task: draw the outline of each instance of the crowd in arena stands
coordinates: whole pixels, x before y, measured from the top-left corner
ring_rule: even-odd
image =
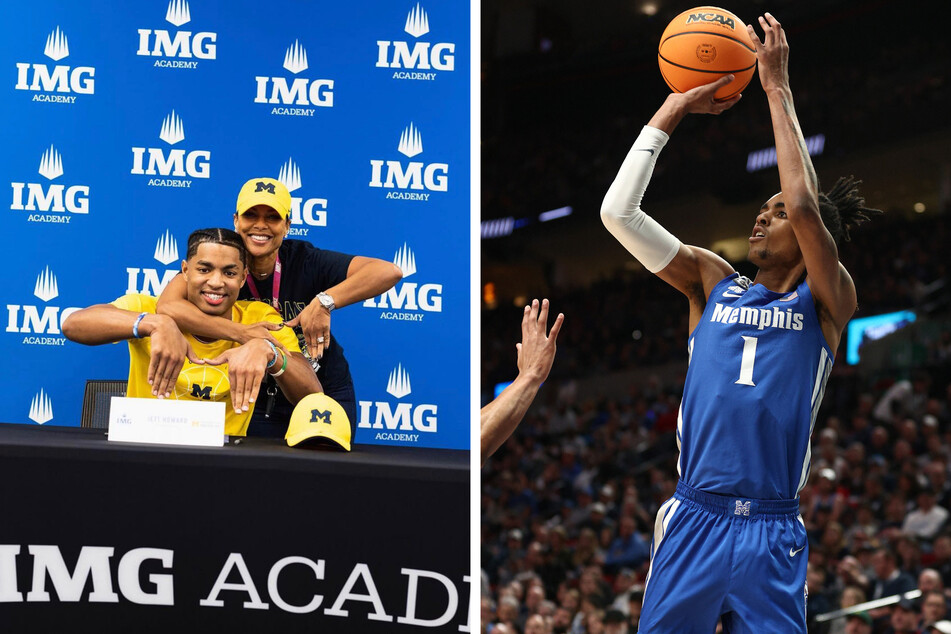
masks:
[[[673,494],[677,478],[675,429],[682,384],[652,379],[630,387],[628,393],[592,396],[577,389],[576,378],[679,360],[686,364],[686,304],[681,296],[654,278],[625,272],[592,287],[551,295],[551,305],[567,316],[550,384],[515,433],[482,471],[482,631],[486,633],[580,634],[636,632],[657,508]],[[840,350],[813,433],[811,477],[801,493],[801,513],[809,534],[808,613],[810,633],[930,632],[929,624],[951,617],[951,331],[928,340],[917,364],[857,371],[845,363]],[[856,279],[861,315],[933,304],[929,318],[949,322],[946,291],[930,292],[934,283],[948,280],[946,247],[949,243],[947,213],[912,222],[883,220],[856,233],[841,255]],[[518,333],[504,331],[503,320],[518,325],[518,313],[483,311],[485,391],[514,363],[509,350]],[[820,624],[815,616],[912,589],[921,589],[922,598]],[[672,326],[666,323],[671,315],[684,316]],[[634,328],[644,333],[639,341],[630,336]]]

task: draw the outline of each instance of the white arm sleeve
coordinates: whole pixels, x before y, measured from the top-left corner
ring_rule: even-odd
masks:
[[[608,230],[634,257],[653,273],[663,270],[677,254],[681,245],[680,241],[640,209],[640,203],[650,179],[657,157],[669,138],[664,131],[645,125],[622,165],[619,172],[604,198],[601,209],[601,219]]]

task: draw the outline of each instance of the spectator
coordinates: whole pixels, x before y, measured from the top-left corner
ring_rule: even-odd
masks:
[[[643,600],[643,589],[640,588],[631,592],[628,602],[628,621],[630,625],[631,632],[637,632],[639,627],[639,623]]]
[[[619,610],[611,609],[606,612],[604,620],[604,634],[628,634],[629,628],[625,614]]]
[[[922,631],[927,632],[929,627],[939,621],[944,620],[947,613],[947,604],[943,592],[936,590],[927,592],[923,592],[921,601],[922,623]]]
[[[840,609],[848,608],[865,602],[866,599],[864,591],[859,587],[850,585],[845,587],[841,594],[839,606]],[[848,621],[853,617],[864,613],[865,617],[859,617],[865,624],[869,626],[868,632],[871,632],[872,620],[867,612],[860,612],[845,619],[837,619],[832,622],[829,628],[828,634],[843,634],[849,632]],[[865,631],[857,626],[853,626],[853,630]]]
[[[571,624],[573,616],[571,611],[564,607],[557,607],[552,620],[552,634],[568,634]]]
[[[872,564],[874,571],[870,595],[870,599],[877,599],[907,592],[915,588],[915,580],[909,575],[898,568],[898,560],[895,551],[888,547],[882,547],[872,555]]]
[[[629,613],[629,600],[633,593],[639,592],[643,593],[643,586],[639,585],[635,585],[636,575],[632,569],[628,568],[622,568],[615,576],[614,584],[612,589],[615,598],[610,607],[620,611],[626,615]]]
[[[845,620],[844,630],[845,634],[872,634],[873,621],[871,616],[866,612],[859,612],[848,616]]]
[[[918,577],[918,588],[921,592],[923,597],[927,592],[936,591],[943,594],[944,590],[944,585],[939,573],[935,569],[928,568],[922,570]]]
[[[517,626],[520,605],[518,599],[513,596],[505,595],[499,601],[496,616],[496,623],[509,627],[513,633],[518,631]],[[494,629],[493,634],[499,631]]]
[[[551,628],[544,618],[540,615],[536,614],[531,616],[526,620],[524,634],[551,634]]]
[[[942,579],[944,587],[948,587],[951,582],[951,535],[944,534],[937,536],[933,544],[933,558],[932,567],[938,571]]]
[[[895,605],[892,609],[890,621],[890,628],[885,630],[885,634],[917,634],[919,629],[920,616],[913,602],[903,598],[899,603]]]
[[[614,572],[623,567],[636,568],[646,561],[650,555],[648,544],[635,532],[635,522],[632,517],[626,516],[621,518],[618,530],[618,536],[612,541],[605,558],[605,567],[608,572]]]
[[[917,497],[918,507],[907,515],[902,526],[902,531],[929,541],[934,538],[947,521],[949,514],[948,510],[937,505],[935,491],[929,487],[920,489]]]

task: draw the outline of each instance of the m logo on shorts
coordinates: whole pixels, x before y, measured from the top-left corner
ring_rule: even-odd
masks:
[[[311,423],[322,422],[329,425],[331,424],[331,411],[322,411],[315,409],[311,411]]]
[[[204,400],[211,400],[211,386],[206,386],[203,388],[198,384],[193,384],[191,394],[192,397],[197,398]]]
[[[276,194],[275,187],[273,183],[265,183],[260,181],[256,183],[256,187],[255,192],[266,191],[271,194]]]
[[[750,510],[751,502],[749,501],[744,502],[736,499],[736,504],[734,513],[735,515],[750,516]]]

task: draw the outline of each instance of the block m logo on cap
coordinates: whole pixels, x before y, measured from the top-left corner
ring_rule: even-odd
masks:
[[[328,410],[323,411],[316,409],[311,410],[311,415],[310,422],[313,423],[321,422],[328,425],[332,424],[331,412]]]
[[[329,445],[350,451],[352,434],[351,423],[345,411],[335,400],[323,393],[315,393],[304,397],[295,407],[290,420],[285,438],[289,446],[294,446],[306,440],[312,440],[319,444]]]
[[[258,181],[256,184],[255,192],[259,192],[266,191],[272,194],[276,194],[275,187],[274,183],[266,183],[262,181]]]

